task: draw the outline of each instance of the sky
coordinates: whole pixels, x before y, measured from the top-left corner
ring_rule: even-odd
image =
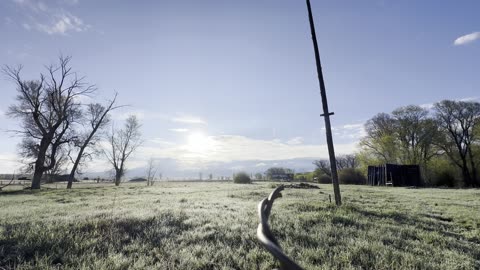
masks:
[[[318,82],[305,2],[290,0],[241,1],[221,0],[94,1],[90,0],[0,0],[0,65],[24,65],[23,78],[35,80],[48,64],[54,64],[60,54],[72,56],[72,67],[90,83],[95,84],[99,90],[91,100],[105,102],[118,91],[118,103],[127,106],[114,112],[112,116],[115,126],[121,126],[127,115],[136,114],[142,123],[143,144],[127,164],[131,176],[142,174],[148,159],[152,158],[165,177],[186,177],[200,174],[229,175],[236,171],[261,172],[272,166],[285,166],[300,171],[312,170],[312,160],[328,158]],[[415,104],[425,106],[444,99],[480,100],[480,28],[480,1],[401,1],[311,0],[330,110],[336,113],[331,117],[336,154],[357,152],[359,139],[364,135],[363,123],[377,113],[390,112],[400,106]],[[7,173],[18,167],[18,137],[9,131],[19,126],[5,115],[8,106],[15,102],[15,86],[2,75],[0,79],[0,172]],[[84,170],[93,173],[109,170],[108,164],[100,155]]]

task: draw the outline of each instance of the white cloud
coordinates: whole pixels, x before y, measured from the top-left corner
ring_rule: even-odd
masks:
[[[190,131],[188,130],[190,129],[182,128],[176,128],[172,129],[169,129],[169,131],[182,133]]]
[[[454,42],[454,45],[458,46],[459,45],[464,45],[472,42],[478,39],[480,39],[480,32],[474,32],[472,33],[458,37]]]
[[[25,30],[30,31],[31,30],[31,26],[27,23],[23,23],[22,26]]]
[[[175,144],[175,143],[168,141],[165,140],[161,138],[153,138],[155,139],[151,139],[150,141],[156,144],[164,146],[174,146]]]
[[[467,102],[472,101],[476,101],[480,100],[480,97],[465,97],[467,98],[456,99],[459,101]]]
[[[23,22],[22,26],[27,30],[35,29],[50,35],[58,34],[65,35],[70,32],[81,32],[89,29],[90,25],[84,23],[83,20],[60,7],[59,3],[54,7],[49,6],[42,1],[34,0],[12,0],[23,10],[25,19],[29,22]]]
[[[216,162],[225,162],[255,160],[264,161],[303,158],[328,158],[328,151],[326,145],[316,145],[302,144],[292,145],[271,140],[260,140],[237,135],[223,135],[219,136],[209,136],[200,147],[193,145],[185,144],[168,147],[142,146],[137,153],[145,157],[166,158],[173,159],[186,166]],[[350,143],[346,144],[336,144],[335,149],[338,154],[345,154],[354,152],[356,149],[356,143]],[[256,165],[263,166],[262,162]]]
[[[90,27],[84,24],[82,20],[75,16],[68,13],[63,13],[65,14],[60,14],[56,15],[54,21],[46,24],[42,23],[37,23],[36,25],[39,30],[51,35],[56,34],[60,34],[64,35],[68,32],[81,32],[86,30]]]
[[[427,103],[423,104],[420,104],[419,106],[424,109],[429,110],[433,108],[434,104],[435,103]]]
[[[198,117],[192,116],[180,116],[178,117],[173,117],[171,120],[174,122],[189,124],[202,124],[204,125],[208,123],[202,119]]]
[[[128,118],[128,117],[132,115],[136,116],[139,120],[143,120],[147,119],[152,120],[166,120],[170,118],[166,115],[162,113],[152,112],[148,112],[144,110],[126,110],[122,111],[120,110],[116,110],[111,112],[111,115],[113,119],[118,120],[124,120]]]
[[[346,124],[342,126],[338,126],[332,127],[332,131],[333,135],[340,138],[352,140],[356,141],[365,136],[366,132],[364,128],[364,122],[360,123],[348,124]],[[324,126],[321,130],[325,130]]]
[[[12,25],[14,23],[12,18],[10,17],[5,17],[4,20],[4,24],[7,25]]]
[[[254,166],[257,167],[264,167],[268,165],[268,164],[261,162],[262,163],[258,163]]]
[[[12,153],[0,153],[0,172],[3,173],[8,173],[19,172],[22,166],[22,165],[18,156]]]
[[[480,97],[467,97],[463,98],[457,98],[452,100],[459,101],[467,102],[470,101],[477,101],[477,103],[480,99]],[[429,110],[433,109],[434,104],[433,102],[431,103],[427,103],[419,105],[421,107],[425,109]]]
[[[291,139],[286,142],[287,144],[292,145],[298,145],[303,143],[303,138],[301,137],[295,137]]]

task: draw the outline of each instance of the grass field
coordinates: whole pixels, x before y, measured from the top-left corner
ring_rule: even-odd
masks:
[[[224,183],[177,183],[158,183],[152,187],[147,187],[142,184],[124,184],[119,187],[90,184],[76,185],[73,190],[55,189],[44,189],[40,191],[4,192],[0,194],[0,269],[114,269],[271,269],[278,266],[272,256],[261,247],[256,238],[257,217],[256,212],[257,203],[272,191],[273,183],[258,183],[247,185]],[[341,186],[344,205],[338,209],[328,202],[328,194],[332,193],[330,185],[319,185],[320,189],[287,189],[274,205],[271,218],[271,225],[285,252],[307,269],[480,269],[480,190],[417,189],[353,186]]]

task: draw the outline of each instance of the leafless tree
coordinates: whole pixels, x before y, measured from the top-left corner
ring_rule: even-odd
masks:
[[[86,152],[87,148],[93,148],[93,152],[95,152],[95,147],[99,139],[97,132],[101,130],[107,126],[110,120],[107,113],[119,107],[114,105],[118,94],[115,94],[114,98],[110,101],[106,107],[101,104],[97,103],[88,104],[87,109],[85,113],[86,117],[85,116],[86,123],[84,123],[87,127],[82,133],[78,135],[76,139],[73,143],[74,146],[77,150],[75,159],[72,158],[73,164],[72,168],[69,175],[68,180],[67,189],[71,189],[75,175],[81,163],[85,158],[90,157],[92,153]]]
[[[150,158],[147,165],[147,172],[146,170],[147,178],[147,186],[153,186],[154,181],[157,170],[155,166],[154,159],[152,158]]]
[[[115,184],[116,186],[120,185],[121,179],[125,172],[125,162],[131,155],[141,144],[140,124],[136,116],[132,115],[126,119],[124,128],[119,130],[115,130],[113,126],[110,134],[108,134],[108,140],[110,149],[104,151],[105,155],[113,167],[115,176]]]
[[[53,182],[58,175],[62,174],[65,170],[68,162],[69,162],[67,150],[63,148],[58,151],[57,150],[57,155],[55,165],[49,170],[45,172],[46,178],[47,178],[46,182]]]
[[[77,75],[70,66],[70,57],[60,56],[58,65],[51,65],[46,67],[46,75],[41,74],[39,80],[26,81],[21,78],[22,65],[16,68],[6,66],[2,69],[5,75],[15,83],[17,90],[16,103],[9,107],[8,116],[21,120],[21,129],[14,131],[24,137],[20,147],[22,152],[31,162],[33,169],[32,189],[40,189],[41,179],[45,172],[55,167],[57,152],[66,144],[72,141],[74,137],[72,130],[73,125],[80,115],[80,108],[79,97],[88,95],[95,91],[95,87],[84,83],[84,78]]]
[[[313,164],[326,175],[330,176],[331,178],[331,174],[330,163],[328,160],[316,160],[312,162],[314,163]]]
[[[479,186],[480,184],[478,180],[476,158],[473,149],[476,143],[479,143],[480,139],[476,135],[475,131],[480,125],[480,103],[476,102],[471,102],[444,100],[434,105],[435,115],[441,128],[444,132],[444,136],[438,144],[452,161],[461,169],[464,182],[466,186]]]
[[[357,156],[354,154],[348,154],[346,155],[341,155],[336,157],[337,164],[337,168],[340,170],[349,168],[354,169],[358,168],[359,164],[358,163]]]

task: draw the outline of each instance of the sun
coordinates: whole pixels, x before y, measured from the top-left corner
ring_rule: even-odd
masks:
[[[203,133],[199,132],[195,132],[190,134],[189,134],[187,138],[187,144],[186,146],[187,150],[191,152],[196,154],[207,155],[208,153],[209,152],[213,150],[214,145],[214,141],[208,136]]]

